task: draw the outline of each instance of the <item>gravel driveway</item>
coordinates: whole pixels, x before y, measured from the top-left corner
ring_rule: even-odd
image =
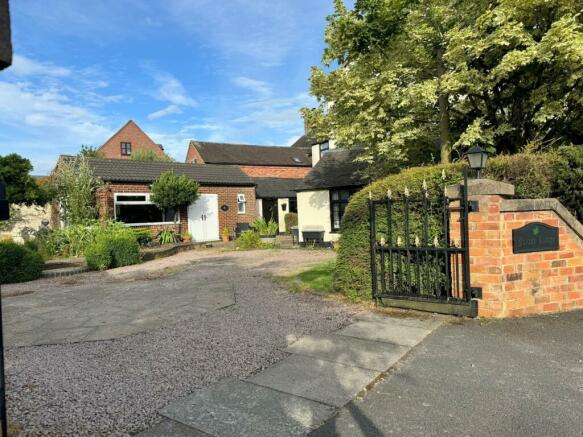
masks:
[[[74,295],[89,285],[101,284],[108,292],[120,281],[142,284],[144,291],[157,286],[163,294],[165,281],[190,281],[198,286],[231,280],[234,287],[235,305],[195,315],[191,319],[175,322],[171,320],[159,327],[134,335],[113,340],[12,348],[7,351],[8,404],[10,417],[24,430],[24,435],[131,435],[151,426],[161,420],[157,412],[167,404],[225,377],[245,377],[271,365],[285,356],[281,350],[296,337],[316,332],[329,332],[347,324],[355,310],[336,302],[305,294],[292,294],[270,279],[271,275],[297,269],[332,258],[333,253],[325,251],[284,250],[240,252],[223,252],[212,250],[189,252],[139,266],[134,266],[103,273],[92,273],[65,280],[45,280],[34,283],[7,286],[2,292],[17,294],[24,291],[44,290],[27,296],[7,297],[6,301],[35,297],[41,299],[65,291]]]

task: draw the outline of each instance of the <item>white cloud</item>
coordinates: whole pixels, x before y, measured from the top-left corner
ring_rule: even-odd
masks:
[[[61,77],[65,77],[70,76],[72,72],[69,68],[59,66],[49,63],[40,62],[18,54],[13,55],[13,63],[10,70],[6,70],[14,75],[21,77],[30,76],[36,76],[40,75],[44,76]]]
[[[182,113],[182,110],[176,105],[169,105],[167,107],[149,114],[147,117],[151,120],[158,119],[167,116],[167,115],[176,114]]]
[[[179,106],[196,106],[197,102],[193,98],[189,97],[182,83],[172,75],[168,73],[159,71],[154,71],[154,78],[158,83],[158,88],[153,97],[159,100],[166,101],[171,104]]]
[[[271,85],[269,83],[262,81],[246,77],[241,76],[232,80],[238,86],[242,88],[248,89],[260,95],[267,96],[271,95],[272,91]]]

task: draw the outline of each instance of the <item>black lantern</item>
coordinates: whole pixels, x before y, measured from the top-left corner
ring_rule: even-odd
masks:
[[[470,168],[477,171],[477,177],[480,178],[481,169],[482,170],[485,168],[488,157],[488,152],[487,152],[479,146],[474,146],[469,149],[466,155],[469,162]]]

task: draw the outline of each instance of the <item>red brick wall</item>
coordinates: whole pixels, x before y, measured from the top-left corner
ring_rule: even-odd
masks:
[[[583,242],[554,211],[544,211],[505,213],[500,211],[501,196],[469,196],[473,200],[478,200],[480,210],[469,215],[471,286],[482,288],[482,297],[478,305],[479,316],[488,317],[513,317],[583,308]],[[520,254],[512,254],[512,230],[519,228],[531,222],[541,222],[559,228],[560,250],[554,251]],[[452,219],[452,238],[458,238],[459,226],[456,221]]]
[[[233,235],[237,223],[249,223],[256,219],[256,208],[255,187],[227,187],[201,186],[198,192],[208,194],[218,194],[219,233],[220,235],[225,227],[229,229],[229,233]],[[114,218],[114,193],[149,193],[150,189],[149,184],[138,184],[126,183],[124,184],[108,184],[99,190],[97,194],[100,216],[103,218]],[[155,236],[161,229],[173,228],[178,232],[183,235],[188,231],[188,224],[187,207],[180,209],[180,222],[177,226],[171,225],[154,225],[146,227],[152,230],[152,232]],[[241,193],[246,195],[246,214],[238,214],[237,203],[237,194]],[[226,205],[230,208],[226,212],[221,209],[221,205]]]
[[[302,179],[307,175],[311,169],[311,167],[291,167],[269,166],[251,166],[241,165],[240,167],[242,171],[251,177],[263,177],[286,178],[295,179],[293,178]]]
[[[121,155],[121,142],[130,142],[132,154],[139,150],[151,150],[159,157],[163,158],[165,155],[158,145],[152,141],[150,137],[143,132],[133,121],[130,121],[124,126],[97,150],[106,158],[115,159],[130,159],[130,156]]]
[[[191,144],[189,144],[185,161],[187,163],[193,163],[193,160],[196,159],[196,163],[199,164],[205,164],[204,160],[196,148]]]

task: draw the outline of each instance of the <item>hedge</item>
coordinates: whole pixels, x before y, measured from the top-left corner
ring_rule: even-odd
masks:
[[[97,270],[102,270],[136,264],[141,261],[140,248],[135,236],[130,232],[117,232],[109,235],[102,235],[98,236],[94,243],[88,247],[85,254],[87,265],[91,268]]]
[[[285,214],[284,219],[286,231],[289,234],[291,234],[291,228],[298,225],[298,217],[297,213],[289,213]]]
[[[41,255],[25,246],[9,241],[2,241],[0,244],[0,283],[12,283],[29,281],[37,279],[41,276],[44,263]]]
[[[430,192],[442,189],[441,173],[445,170],[448,185],[460,181],[465,163],[452,164],[410,168],[376,181],[351,197],[341,223],[341,234],[334,283],[335,289],[353,299],[370,298],[370,275],[368,201],[369,191],[375,199],[386,198],[387,190],[391,190],[395,196],[401,196],[407,186],[413,196],[422,190],[423,180],[426,180]],[[556,197],[577,216],[581,219],[583,200],[583,148],[579,146],[568,146],[549,153],[526,153],[490,158],[483,177],[514,183],[516,188],[516,198],[537,198]],[[379,227],[387,226],[380,219]]]

